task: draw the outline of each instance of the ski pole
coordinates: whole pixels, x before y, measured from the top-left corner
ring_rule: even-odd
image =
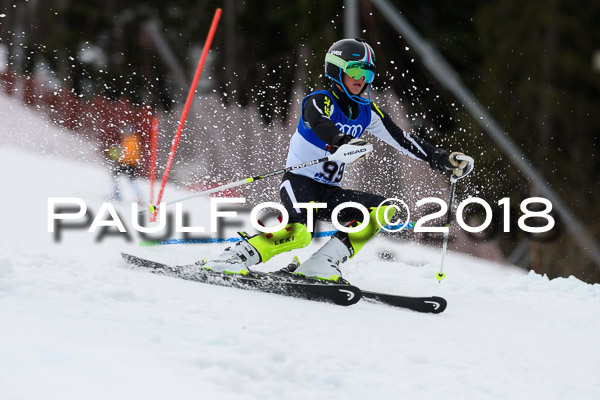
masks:
[[[252,177],[245,178],[238,181],[212,188],[174,201],[176,203],[185,201],[196,197],[203,196],[218,192],[235,187],[247,184],[266,178],[283,174],[287,172],[329,161],[336,161],[344,163],[351,163],[364,157],[374,149],[371,144],[362,145],[346,144],[339,147],[337,151],[331,155],[296,165]],[[150,213],[154,213],[158,210],[157,206],[151,204],[149,208]],[[143,209],[140,213],[146,212]]]
[[[442,256],[440,264],[440,269],[435,278],[440,282],[445,278],[445,274],[443,271],[445,256],[447,252],[447,248],[449,237],[450,228],[452,220],[452,207],[455,193],[456,183],[458,180],[462,179],[472,172],[474,166],[474,162],[473,158],[465,155],[459,155],[455,158],[460,161],[467,161],[467,165],[464,170],[462,176],[458,177],[453,173],[450,179],[450,193],[448,205],[448,210],[446,216],[446,224],[445,226],[447,229],[444,233]]]

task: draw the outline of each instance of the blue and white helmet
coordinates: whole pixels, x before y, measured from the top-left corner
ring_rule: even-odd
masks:
[[[371,46],[361,39],[345,39],[335,42],[329,49],[325,58],[325,75],[340,85],[348,96],[353,100],[361,104],[369,104],[371,100],[370,97],[370,87],[375,75],[375,55]],[[342,76],[342,72],[355,79],[359,79],[364,78],[366,83],[362,91],[357,96],[350,93],[343,83]],[[367,90],[368,98],[360,96]]]

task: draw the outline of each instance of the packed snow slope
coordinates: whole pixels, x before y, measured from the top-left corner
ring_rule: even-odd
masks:
[[[138,233],[101,237],[84,229],[65,230],[59,242],[47,231],[48,197],[77,197],[83,199],[91,212],[97,212],[110,190],[109,173],[96,162],[88,143],[50,125],[11,100],[0,97],[0,168],[2,172],[0,252],[0,398],[4,400],[29,399],[348,399],[600,399],[597,376],[600,365],[600,346],[596,343],[600,333],[600,285],[588,285],[574,278],[553,280],[512,267],[495,265],[460,254],[450,254],[446,263],[447,279],[440,285],[435,278],[441,250],[380,238],[373,241],[357,257],[342,266],[345,277],[361,288],[410,295],[441,295],[448,300],[448,309],[441,315],[429,315],[362,302],[348,308],[275,295],[207,285],[154,275],[128,266],[120,258],[121,250],[160,261],[183,263],[218,254],[224,245],[210,244],[140,247]],[[192,200],[184,206],[198,214],[206,213],[206,200]],[[291,258],[283,254],[261,267],[266,270],[278,269]],[[395,253],[396,261],[382,261],[376,254],[383,248]],[[318,242],[296,253],[304,259],[319,246]],[[168,200],[185,194],[170,186],[165,193]],[[115,205],[120,214],[129,218],[128,206],[125,202]]]

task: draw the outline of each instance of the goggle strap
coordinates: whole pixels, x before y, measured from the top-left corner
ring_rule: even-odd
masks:
[[[329,62],[333,64],[343,70],[345,69],[348,64],[348,62],[339,57],[334,55],[330,53],[327,53],[325,59],[326,62]]]

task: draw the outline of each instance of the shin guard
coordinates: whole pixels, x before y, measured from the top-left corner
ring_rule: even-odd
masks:
[[[391,206],[383,206],[376,208],[374,207],[370,208],[369,220],[363,228],[363,229],[357,232],[349,233],[339,231],[334,236],[341,240],[348,248],[351,254],[350,258],[360,251],[367,242],[377,235],[383,225],[384,227],[393,217],[396,212],[395,208]],[[360,226],[366,223],[355,222],[348,225],[352,227]]]

